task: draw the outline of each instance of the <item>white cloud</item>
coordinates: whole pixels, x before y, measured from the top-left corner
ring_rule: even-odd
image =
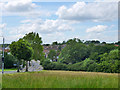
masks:
[[[117,30],[113,30],[112,26],[113,28],[113,25],[109,26],[103,25],[96,25],[98,26],[94,26],[87,29],[86,32],[87,32],[85,36],[84,35],[84,40],[96,40],[110,42],[114,42],[118,40],[118,31]]]
[[[98,25],[87,29],[86,31],[87,33],[90,32],[101,32],[106,30],[108,26],[102,25]]]
[[[51,43],[55,41],[59,42],[63,42],[61,41],[65,40],[65,36],[63,32],[53,32],[55,33],[45,34],[47,35],[42,35],[43,43]]]
[[[4,24],[0,24],[0,36],[3,36],[3,30],[6,26],[5,22]]]
[[[16,1],[12,0],[14,1],[10,1],[8,2],[3,4],[3,9],[9,12],[23,12],[30,11],[34,9],[35,6],[36,8],[36,6],[33,2],[32,4],[32,0],[22,0]]]
[[[11,43],[12,41],[16,41],[23,37],[25,35],[23,34],[16,34],[18,35],[13,35],[5,36],[5,43]]]
[[[2,36],[2,32],[3,33],[1,29],[0,31],[0,36]]]
[[[12,0],[14,1],[3,2],[5,3],[0,3],[1,8],[0,6],[1,9],[2,7],[2,12],[3,16],[23,16],[32,18],[33,16],[33,18],[41,16],[46,16],[46,17],[50,16],[53,12],[50,12],[46,10],[40,10],[42,9],[38,10],[40,8],[40,4],[39,6],[32,2],[32,0]]]
[[[91,27],[86,30],[87,34],[86,39],[93,40],[103,40],[104,35],[103,35],[106,30],[108,27],[109,26],[103,25],[99,25]]]
[[[95,0],[95,2],[119,2],[120,0]]]
[[[118,9],[117,5],[119,4],[115,3],[103,3],[105,2],[99,3],[96,2],[92,3],[78,2],[74,4],[71,8],[67,8],[66,6],[61,6],[56,13],[56,15],[58,15],[60,19],[70,20],[81,21],[90,21],[88,20],[96,22],[101,21],[108,21],[112,20],[117,19],[117,14],[118,10],[116,9]]]
[[[39,32],[43,34],[51,33],[56,32],[73,31],[72,30],[74,29],[68,24],[67,24],[65,20],[48,20],[48,19],[44,21],[40,19],[38,20],[27,20],[21,21],[23,24],[17,28],[19,34],[20,33],[27,33],[32,31],[35,32]]]
[[[6,27],[6,26],[5,22],[4,24],[0,24],[0,29],[2,29]]]
[[[49,43],[56,40],[60,41],[64,39],[61,38],[64,38],[64,34],[63,33],[67,31],[73,31],[74,29],[72,28],[70,23],[66,23],[68,22],[64,20],[50,20],[46,19],[48,20],[43,20],[39,19],[33,20],[27,19],[29,20],[25,20],[21,21],[22,24],[21,25],[17,27],[7,28],[7,32],[8,30],[10,35],[8,38],[8,42],[15,40],[16,37],[18,40],[18,36],[22,38],[25,34],[31,32],[35,32],[39,33],[40,37],[41,35],[42,37],[44,40],[44,41]]]

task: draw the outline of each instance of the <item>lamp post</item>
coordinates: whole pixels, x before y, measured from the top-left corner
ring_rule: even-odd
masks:
[[[5,40],[3,36],[0,36],[1,37],[3,38],[3,44],[2,48],[3,46],[2,51],[3,51],[2,56],[2,75],[4,72],[4,42]]]

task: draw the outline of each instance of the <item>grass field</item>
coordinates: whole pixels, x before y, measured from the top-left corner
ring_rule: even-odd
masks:
[[[2,86],[2,74],[0,72],[0,90],[1,90]]]
[[[12,68],[14,69],[4,69],[4,71],[14,71],[18,69],[16,69]],[[1,69],[0,69],[1,72],[3,70]]]
[[[103,73],[89,72],[81,72],[65,71],[42,71],[38,72],[34,72],[22,73],[8,74],[4,74],[2,78],[2,87],[5,88],[118,88],[118,74]]]

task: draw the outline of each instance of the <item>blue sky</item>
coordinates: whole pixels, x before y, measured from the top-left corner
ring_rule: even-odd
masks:
[[[86,2],[37,2],[33,2],[30,0],[26,1],[22,1],[2,3],[1,2],[2,10],[2,22],[0,25],[0,35],[4,35],[6,42],[6,43],[10,43],[19,39],[20,38],[22,38],[25,34],[33,31],[34,32],[38,32],[41,37],[42,37],[43,43],[51,43],[54,41],[62,42],[64,40],[66,41],[71,38],[79,38],[82,40],[96,40],[110,42],[114,42],[118,41],[118,17],[117,19],[118,12],[117,3],[115,2]]]

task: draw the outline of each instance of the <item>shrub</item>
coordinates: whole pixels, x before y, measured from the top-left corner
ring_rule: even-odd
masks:
[[[17,60],[13,55],[5,53],[5,58],[4,62],[5,64],[5,68],[14,68],[14,65],[12,64],[17,64]]]

